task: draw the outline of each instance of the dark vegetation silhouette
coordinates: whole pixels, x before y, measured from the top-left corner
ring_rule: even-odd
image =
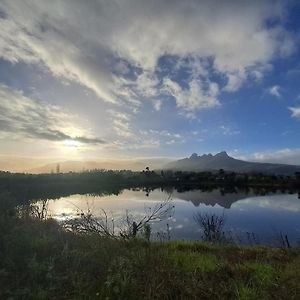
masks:
[[[205,242],[221,244],[234,245],[239,246],[237,245],[257,246],[261,245],[259,235],[254,232],[247,232],[239,233],[231,230],[225,229],[226,217],[224,211],[222,214],[210,213],[206,212],[206,213],[199,212],[194,215],[194,220],[201,230],[200,233],[201,234],[200,239]],[[280,231],[275,231],[273,236],[271,237],[269,246],[271,245],[274,247],[284,249],[288,249],[293,248],[288,238],[288,234],[284,234]]]
[[[216,173],[206,172],[193,172],[151,171],[149,167],[141,172],[136,172],[125,170],[118,171],[106,170],[96,170],[77,173],[37,174],[39,175],[18,173],[0,172],[0,191],[5,191],[11,193],[19,203],[24,204],[29,201],[34,201],[42,199],[53,199],[74,194],[81,194],[100,195],[113,194],[117,195],[124,189],[133,189],[137,188],[150,191],[156,188],[161,188],[165,190],[171,189],[175,189],[179,192],[195,189],[200,189],[204,191],[209,191],[218,188],[225,193],[234,193],[238,190],[242,190],[246,192],[251,189],[257,194],[263,195],[271,191],[281,190],[293,193],[297,191],[300,196],[300,176],[298,173],[293,176],[281,176],[258,174],[238,174],[231,172],[227,173],[223,169]]]
[[[199,225],[202,230],[203,235],[202,236],[202,240],[214,243],[218,243],[225,242],[226,240],[224,229],[225,221],[225,217],[224,213],[221,215],[212,214],[208,213],[204,213],[198,212],[198,213],[194,215],[194,219],[197,224]]]

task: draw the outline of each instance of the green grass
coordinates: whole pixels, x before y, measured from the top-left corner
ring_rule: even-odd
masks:
[[[30,219],[22,219],[3,216],[0,219],[0,299],[32,300],[47,299],[232,299],[300,299],[300,254],[296,249],[288,251],[274,248],[240,247],[194,242],[146,242],[138,239],[127,241],[105,238],[94,235],[78,235],[64,232],[54,220],[41,221]]]

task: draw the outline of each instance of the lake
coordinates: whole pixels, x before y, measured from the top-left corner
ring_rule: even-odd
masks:
[[[247,193],[238,192],[226,194],[219,189],[208,191],[194,190],[182,192],[174,191],[164,191],[158,188],[152,191],[142,190],[123,190],[120,194],[100,196],[90,195],[73,195],[48,201],[48,214],[58,220],[63,220],[77,217],[82,212],[90,211],[96,216],[100,216],[103,208],[108,214],[109,220],[113,219],[117,229],[122,223],[127,210],[137,221],[148,212],[150,208],[170,197],[175,208],[171,216],[161,222],[152,224],[152,239],[166,238],[168,231],[171,239],[198,240],[202,237],[201,229],[194,220],[194,215],[198,212],[225,216],[225,224],[224,231],[236,241],[243,244],[259,243],[265,245],[274,245],[278,244],[277,240],[280,234],[287,235],[291,244],[295,244],[300,237],[300,201],[298,193],[288,193],[276,192],[261,196],[257,195],[251,190]]]

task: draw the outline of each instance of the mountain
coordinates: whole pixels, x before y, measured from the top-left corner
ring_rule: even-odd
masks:
[[[287,175],[291,175],[296,172],[300,172],[300,166],[280,164],[265,163],[251,162],[241,160],[231,157],[224,151],[220,152],[215,155],[210,154],[206,154],[199,156],[194,152],[189,158],[182,159],[166,164],[163,169],[170,170],[193,171],[216,171],[222,169],[226,171],[230,171],[242,173],[250,173],[254,172],[257,173],[259,172],[268,174]]]

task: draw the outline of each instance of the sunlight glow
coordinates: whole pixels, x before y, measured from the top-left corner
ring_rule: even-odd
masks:
[[[75,140],[66,140],[63,142],[65,146],[69,147],[76,148],[80,146],[80,142],[79,142]]]

